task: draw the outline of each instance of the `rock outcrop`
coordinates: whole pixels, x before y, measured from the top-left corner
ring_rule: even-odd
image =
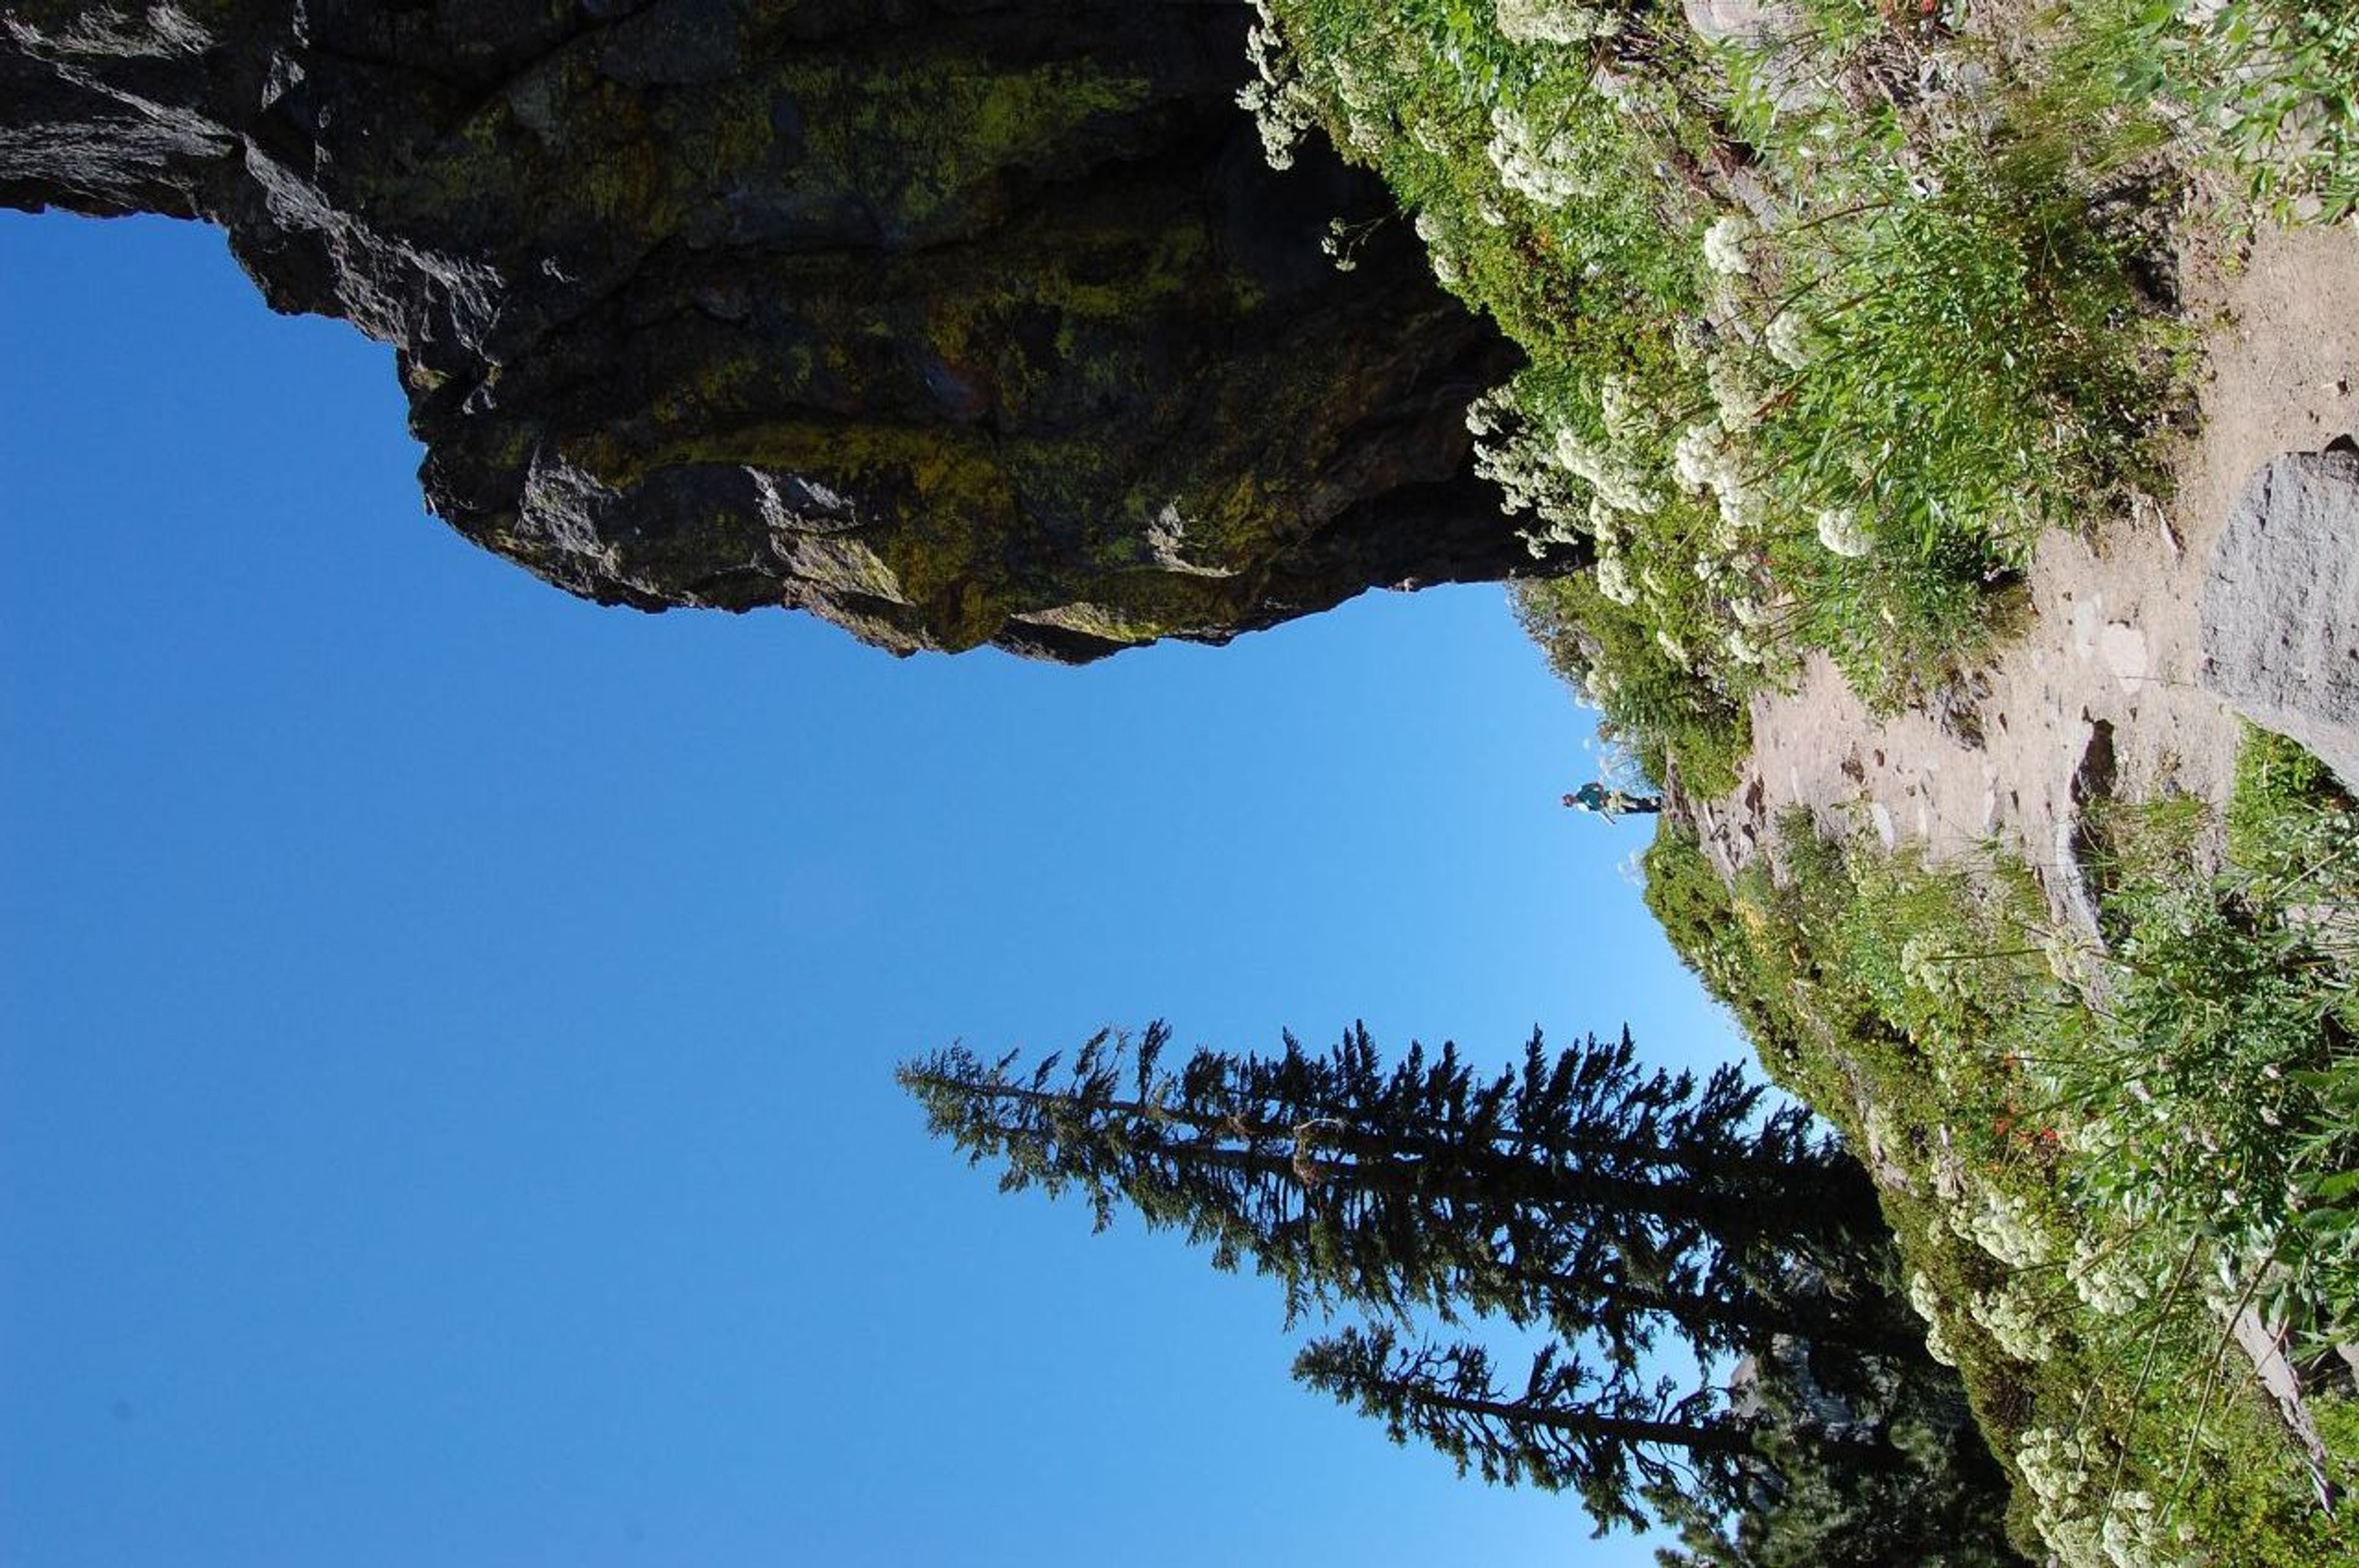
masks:
[[[806,608],[896,652],[984,644],[1076,662],[1166,635],[1213,642],[1330,606],[1371,586],[1502,578],[1530,564],[1495,501],[1468,473],[1462,407],[1510,362],[1501,340],[1434,287],[1401,223],[1379,224],[1342,275],[1318,251],[1328,219],[1387,213],[1380,190],[1332,161],[1273,174],[1234,103],[1249,13],[1217,0],[198,0],[139,5],[14,0],[0,8],[0,203],[106,214],[148,211],[217,222],[274,308],[341,316],[397,350],[429,507],[468,536],[578,595],[634,607]]]
[[[2359,791],[2359,452],[2331,450],[2280,456],[2261,468],[2230,512],[2220,535],[2206,579],[2201,612],[2202,684],[2254,721],[2300,742],[2332,767],[2346,786]]]

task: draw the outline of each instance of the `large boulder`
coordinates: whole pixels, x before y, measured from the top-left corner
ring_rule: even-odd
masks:
[[[0,204],[106,214],[148,211],[217,222],[273,307],[340,316],[396,348],[429,507],[469,537],[581,596],[631,606],[803,607],[894,651],[991,644],[1073,661],[1168,635],[1217,642],[1385,585],[1498,578],[1529,567],[1521,544],[1467,469],[1463,406],[1509,365],[1502,340],[1435,287],[1402,224],[1386,224],[1344,276],[1318,254],[1328,219],[1385,213],[1381,192],[1330,158],[1274,174],[1235,103],[1248,11],[1207,0],[191,0],[139,5],[16,0],[0,16]]]
[[[2298,741],[2325,762],[2347,786],[2359,791],[2359,453],[2332,449],[2273,459],[2251,481],[2225,521],[2208,572],[2201,611],[2202,683],[2256,723]]]

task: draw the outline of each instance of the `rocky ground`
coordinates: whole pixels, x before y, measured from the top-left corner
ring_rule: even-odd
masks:
[[[2238,745],[2240,715],[2203,683],[2203,591],[2224,518],[2257,471],[2279,453],[2318,450],[2359,430],[2359,234],[2347,226],[2324,231],[2266,232],[2234,254],[2191,254],[2183,260],[2194,319],[2204,326],[2197,425],[2175,452],[2170,499],[2143,503],[2087,536],[2053,533],[2040,543],[2027,578],[2028,620],[1955,699],[1884,718],[1870,712],[1824,657],[1813,657],[1793,690],[1756,699],[1751,715],[1756,748],[1734,793],[1696,807],[1706,848],[1725,872],[1766,852],[1780,816],[1802,806],[1826,832],[1872,831],[1887,849],[1914,844],[1939,861],[1992,844],[2023,858],[2039,873],[2059,917],[2092,921],[2072,854],[2083,802],[2100,793],[2143,800],[2171,793],[2224,801]],[[2252,614],[2281,617],[2282,608],[2256,604]]]

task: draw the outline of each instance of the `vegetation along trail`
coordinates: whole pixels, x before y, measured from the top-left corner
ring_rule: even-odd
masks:
[[[2201,686],[2202,586],[2220,525],[2242,488],[2267,460],[2292,447],[2321,448],[2359,429],[2359,323],[2320,302],[2359,299],[2359,233],[2347,227],[2264,232],[2231,258],[2190,245],[2182,258],[2190,317],[2203,331],[2191,428],[2170,440],[2171,481],[2159,499],[2146,496],[2086,532],[2052,531],[2037,541],[2024,581],[2025,623],[1936,705],[1877,713],[1822,654],[1809,657],[1791,687],[1756,694],[1749,713],[1755,743],[1734,791],[1694,805],[1695,821],[1718,866],[1731,874],[1762,850],[1792,807],[1805,807],[1823,836],[1868,828],[1886,849],[1913,841],[1939,861],[1971,856],[1995,838],[2038,871],[2059,915],[2093,919],[2071,857],[2094,744],[2110,752],[2113,793],[2137,800],[2169,793],[2226,806],[2242,723],[2227,702]]]

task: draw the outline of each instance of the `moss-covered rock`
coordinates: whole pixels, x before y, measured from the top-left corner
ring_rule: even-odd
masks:
[[[1154,0],[806,0],[784,6],[723,0],[477,0],[412,5],[231,0],[108,6],[30,0],[0,38],[0,202],[104,213],[147,211],[219,222],[274,307],[340,315],[397,348],[430,507],[470,537],[586,598],[636,606],[804,607],[896,651],[989,644],[1072,660],[1169,635],[1212,641],[1327,607],[1372,586],[1506,576],[1527,560],[1465,468],[1464,404],[1506,368],[1500,340],[1431,286],[1416,244],[1392,223],[1339,276],[1318,253],[1328,218],[1381,215],[1383,196],[1330,161],[1273,174],[1233,95],[1245,70],[1241,8]]]

